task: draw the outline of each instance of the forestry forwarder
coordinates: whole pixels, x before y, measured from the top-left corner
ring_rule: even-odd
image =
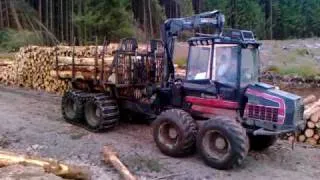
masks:
[[[299,96],[279,90],[273,86],[259,82],[259,45],[256,41],[251,31],[235,30],[231,29],[223,31],[224,17],[219,11],[213,11],[185,18],[168,19],[163,26],[163,41],[152,40],[148,52],[137,52],[138,45],[135,39],[124,39],[116,52],[111,66],[106,65],[102,56],[102,62],[96,57],[92,79],[77,79],[74,75],[76,70],[86,65],[75,64],[73,59],[72,69],[73,71],[72,82],[74,90],[66,92],[62,100],[62,112],[65,119],[69,122],[83,126],[92,131],[98,131],[113,128],[118,122],[121,115],[127,118],[138,113],[150,119],[156,119],[153,123],[153,136],[158,147],[164,154],[175,157],[184,156],[193,152],[197,148],[206,163],[213,168],[222,169],[229,169],[241,163],[246,156],[249,148],[249,140],[251,149],[262,150],[272,145],[280,134],[295,131],[305,125],[302,116],[304,108]],[[193,30],[203,25],[207,25],[216,31],[212,34],[198,34],[188,40],[189,48],[186,77],[185,79],[175,79],[173,62],[174,42],[180,31],[187,30]],[[62,67],[57,60],[57,71]]]

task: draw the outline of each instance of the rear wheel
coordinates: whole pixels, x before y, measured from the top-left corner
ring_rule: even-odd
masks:
[[[204,160],[206,164],[214,168],[219,169],[230,169],[236,166],[241,164],[243,160],[247,155],[249,147],[248,139],[245,130],[239,123],[234,120],[227,117],[216,117],[204,123],[199,132],[197,138],[197,147],[200,154]]]
[[[108,129],[112,128],[116,126],[119,120],[119,112],[118,107],[116,101],[115,101],[109,97],[104,95],[104,94],[93,95],[86,103],[85,106],[85,120],[87,125],[90,130],[95,131],[99,131]]]
[[[65,120],[71,122],[78,122],[82,120],[83,120],[84,114],[84,103],[81,99],[78,94],[82,92],[81,91],[73,90],[69,91],[68,91],[63,95],[62,100],[61,106],[62,114]]]
[[[153,133],[154,139],[157,145],[161,152],[167,155],[175,157],[179,157],[187,155],[192,153],[195,149],[195,142],[196,138],[197,128],[196,124],[193,118],[186,112],[182,110],[178,109],[173,109],[162,112],[153,123]]]
[[[260,135],[254,136],[253,134],[249,134],[250,148],[251,150],[260,151],[266,150],[268,148],[274,144],[277,140],[277,136],[266,136]]]

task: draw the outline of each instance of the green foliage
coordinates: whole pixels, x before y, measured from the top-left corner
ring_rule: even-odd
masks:
[[[178,65],[179,68],[185,68],[187,64],[187,59],[183,58],[179,58],[177,59],[176,59],[174,63]]]
[[[312,55],[312,51],[311,53],[308,49],[304,48],[297,48],[299,49],[295,49],[295,53],[300,56]]]
[[[127,36],[131,36],[133,33],[133,19],[131,11],[127,10],[130,8],[130,0],[117,0],[99,1],[85,0],[84,4],[86,8],[85,9],[84,15],[80,15],[75,17],[75,23],[79,26],[85,26],[89,29],[94,30],[98,35],[105,36],[110,40],[117,40],[123,37]]]
[[[18,50],[21,46],[30,45],[30,44],[34,45],[38,45],[43,44],[43,41],[41,36],[35,32],[33,32],[25,30],[21,31],[17,31],[12,29],[7,29],[5,30],[1,30],[0,33],[0,51],[3,52],[13,52]]]
[[[270,29],[272,29],[272,34],[274,38],[279,39],[312,37],[313,36],[320,36],[320,0],[204,0],[204,6],[205,10],[210,10],[217,9],[222,11],[226,16],[227,26],[231,26],[231,21],[235,22],[234,28],[248,29],[253,30],[256,35],[261,39],[265,39],[270,38],[269,34]],[[270,9],[270,2],[272,7]]]
[[[181,11],[181,15],[184,16],[190,16],[194,14],[193,11],[192,0],[180,0]]]
[[[251,30],[257,34],[259,38],[263,38],[265,28],[264,27],[265,22],[264,19],[264,15],[261,7],[256,0],[239,0],[237,6],[237,17],[236,24],[245,29]]]
[[[282,75],[298,75],[304,77],[309,77],[319,75],[319,71],[316,67],[308,65],[300,65],[302,66],[297,66],[283,67],[279,69],[279,73]]]
[[[265,71],[277,73],[281,75],[297,75],[303,77],[310,77],[319,75],[319,69],[316,67],[311,65],[307,65],[308,64],[304,65],[297,66],[297,65],[284,66],[280,66],[272,65],[266,68]]]

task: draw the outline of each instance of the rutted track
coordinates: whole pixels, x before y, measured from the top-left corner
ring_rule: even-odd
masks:
[[[65,122],[62,118],[60,110],[60,105],[61,97],[43,92],[34,91],[17,88],[11,88],[0,86],[0,146],[15,151],[41,155],[47,157],[52,157],[79,164],[91,165],[95,175],[93,179],[118,179],[118,174],[110,167],[102,163],[101,149],[104,144],[113,144],[119,151],[121,160],[136,174],[150,179],[172,175],[171,178],[178,179],[291,179],[317,179],[320,175],[320,149],[305,146],[297,143],[295,150],[291,151],[291,145],[286,142],[281,141],[268,150],[262,153],[255,153],[251,152],[244,162],[243,166],[237,169],[229,171],[218,171],[205,166],[199,156],[195,155],[185,158],[172,158],[162,155],[153,141],[151,133],[151,127],[147,125],[131,124],[121,124],[111,131],[104,133],[95,134]]]

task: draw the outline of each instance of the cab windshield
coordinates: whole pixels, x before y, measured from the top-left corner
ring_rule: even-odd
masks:
[[[259,71],[258,62],[258,52],[256,48],[243,48],[242,51],[242,56],[241,71],[240,86],[243,87],[248,86],[246,85],[254,83],[258,81],[258,75]]]

